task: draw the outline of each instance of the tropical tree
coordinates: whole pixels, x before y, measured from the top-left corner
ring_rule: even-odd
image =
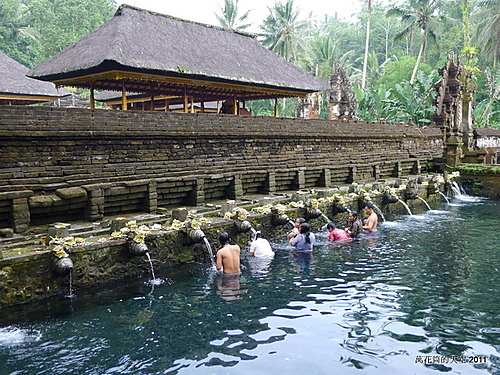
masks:
[[[32,67],[36,58],[39,53],[39,46],[36,32],[31,28],[24,25],[25,12],[26,8],[25,1],[17,0],[3,0],[0,4],[0,50],[12,58],[26,66]]]
[[[482,51],[488,60],[490,60],[493,64],[493,68],[496,68],[500,62],[500,0],[477,0],[478,12],[473,16],[477,23],[476,37],[477,45],[482,46]]]
[[[299,9],[294,7],[294,0],[287,0],[286,3],[276,2],[272,8],[268,7],[269,14],[261,27],[262,32],[258,35],[262,38],[262,43],[271,50],[291,62],[296,62],[299,57],[299,53],[303,51],[305,47],[302,37],[302,33],[307,29],[308,22],[299,20]]]
[[[51,57],[59,52],[72,43],[95,29],[111,18],[115,10],[115,5],[114,0],[31,0],[26,9],[25,21],[25,25],[32,28],[36,33],[41,46],[41,56],[39,56],[39,62]]]
[[[372,4],[371,0],[367,0],[367,15],[366,28],[365,49],[363,67],[363,72],[362,77],[361,88],[364,89],[366,85],[366,79],[368,64],[369,47],[370,33],[370,24],[371,20]]]
[[[396,41],[402,40],[406,37],[413,34],[413,31],[420,30],[422,35],[421,43],[415,65],[410,79],[410,83],[414,83],[418,68],[420,63],[425,53],[429,39],[436,42],[438,32],[442,23],[441,19],[436,15],[442,4],[442,0],[409,0],[408,4],[409,8],[395,7],[390,9],[386,14],[389,17],[399,17],[405,27],[395,37]]]
[[[224,6],[220,8],[220,14],[214,13],[219,22],[220,26],[236,30],[243,30],[248,29],[251,25],[250,23],[246,23],[251,10],[245,11],[241,17],[239,13],[238,4],[239,0],[224,0]]]

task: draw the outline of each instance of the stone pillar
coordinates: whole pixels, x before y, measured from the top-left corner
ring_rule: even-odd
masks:
[[[450,136],[446,144],[446,162],[447,166],[455,167],[459,164],[462,157],[462,150],[463,144],[459,138],[455,136]]]
[[[373,176],[375,180],[376,181],[380,179],[380,166],[379,164],[375,164],[373,167]]]
[[[349,183],[352,183],[357,181],[357,167],[355,166],[351,166],[349,175],[348,180]]]
[[[197,206],[204,203],[205,202],[204,189],[204,179],[202,178],[197,178],[195,181],[194,187],[192,192],[188,198],[187,200],[187,204]]]
[[[28,202],[28,198],[22,197],[24,198],[16,198],[12,199],[12,203],[11,212],[9,219],[10,224],[16,233],[26,232],[29,229],[31,220],[29,207]]]
[[[157,180],[150,180],[148,184],[146,203],[147,203],[147,211],[150,213],[156,213],[158,206]]]
[[[305,170],[301,168],[301,169],[298,170],[295,179],[295,183],[298,190],[304,189],[305,187],[306,180],[305,179]]]
[[[85,213],[85,217],[90,221],[94,221],[101,220],[104,216],[104,208],[105,204],[104,189],[111,186],[110,184],[103,184],[99,185],[88,185],[84,187],[88,194],[87,207]]]
[[[274,194],[276,191],[276,173],[273,171],[268,171],[267,173],[266,180],[264,185],[264,189],[265,189],[264,193],[269,194]]]
[[[241,175],[237,174],[237,175],[233,176],[230,186],[228,190],[227,194],[230,199],[237,199],[237,198],[242,196],[243,194],[243,187],[242,182]]]
[[[421,173],[421,164],[420,160],[416,159],[413,168],[413,173],[417,175],[420,175]]]
[[[319,181],[320,186],[327,187],[329,187],[331,184],[331,172],[330,168],[325,168],[324,167],[323,172]]]
[[[393,177],[400,178],[401,178],[402,174],[402,163],[399,161],[398,160],[395,164],[394,170]]]

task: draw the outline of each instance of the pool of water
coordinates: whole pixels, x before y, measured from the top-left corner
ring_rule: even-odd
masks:
[[[77,299],[51,299],[30,308],[2,309],[0,320],[0,374],[270,374],[279,372],[283,374],[434,374],[440,372],[455,374],[500,374],[500,288],[499,284],[500,250],[498,239],[500,202],[467,199],[433,207],[431,211],[418,211],[412,215],[389,215],[381,225],[377,236],[346,244],[329,244],[324,233],[318,232],[319,243],[315,248],[313,259],[295,259],[288,254],[290,249],[285,240],[271,241],[276,254],[272,261],[260,261],[244,257],[242,277],[238,280],[226,280],[211,271],[207,264],[190,264],[156,273],[166,281],[163,285],[151,285],[147,278],[134,280],[106,290],[76,291]]]

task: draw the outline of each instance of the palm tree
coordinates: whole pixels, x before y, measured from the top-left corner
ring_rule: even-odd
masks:
[[[418,29],[422,32],[422,40],[416,62],[411,76],[410,83],[414,83],[420,62],[425,53],[428,41],[429,40],[436,42],[437,37],[437,33],[441,25],[441,21],[436,15],[442,4],[442,0],[409,0],[409,8],[396,7],[389,10],[385,15],[389,17],[394,16],[400,17],[406,27],[395,36],[396,41],[402,40],[407,36],[411,36],[414,31]]]
[[[482,46],[482,51],[486,57],[492,60],[495,69],[500,61],[500,0],[479,0],[477,3],[479,11],[475,14],[475,18],[478,24],[476,36],[477,44],[478,45]]]
[[[305,21],[299,21],[299,10],[295,8],[293,0],[287,0],[285,4],[277,1],[272,8],[269,8],[269,14],[261,27],[262,32],[258,35],[262,38],[262,43],[274,52],[291,62],[296,62],[298,59],[298,54],[305,48],[302,39],[302,33],[307,29],[308,23]]]
[[[220,7],[221,15],[214,13],[222,27],[237,30],[244,30],[251,26],[250,22],[245,24],[245,23],[249,15],[250,10],[246,11],[242,16],[239,16],[238,3],[239,0],[224,0],[224,7]]]

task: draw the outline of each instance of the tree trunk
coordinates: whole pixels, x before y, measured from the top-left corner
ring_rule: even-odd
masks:
[[[427,38],[427,29],[424,29],[424,32],[422,41],[418,56],[417,57],[416,63],[414,68],[412,74],[410,81],[410,84],[413,84],[417,73],[420,62],[425,51],[426,44]]]
[[[363,90],[366,86],[367,67],[368,63],[369,46],[370,32],[371,10],[371,0],[368,0],[368,10],[367,21],[366,32],[365,49],[362,79],[361,87]]]

